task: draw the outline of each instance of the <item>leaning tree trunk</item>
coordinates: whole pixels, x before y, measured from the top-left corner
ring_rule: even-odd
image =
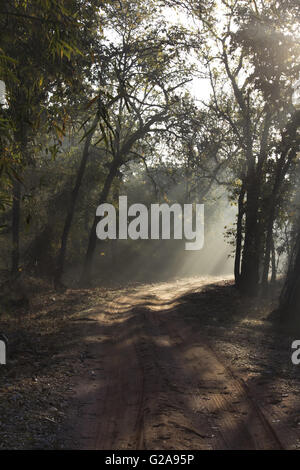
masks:
[[[89,239],[88,246],[85,258],[83,270],[81,278],[81,284],[87,284],[90,282],[92,263],[97,241],[96,229],[99,217],[95,216],[91,229]],[[99,205],[100,205],[106,202],[114,179],[118,172],[119,166],[120,168],[120,163],[115,160],[111,163],[110,169],[105,181],[99,200]]]
[[[59,287],[61,284],[61,278],[63,273],[65,261],[68,239],[74,215],[76,202],[77,201],[84,174],[88,159],[90,146],[92,139],[96,129],[99,118],[98,113],[94,119],[91,128],[87,137],[86,138],[81,161],[77,174],[76,181],[72,193],[67,215],[61,240],[61,245],[58,257],[57,265],[54,282],[56,287]]]

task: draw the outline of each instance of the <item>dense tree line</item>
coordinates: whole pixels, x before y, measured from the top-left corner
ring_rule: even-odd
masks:
[[[0,110],[0,183],[2,268],[14,278],[22,271],[48,274],[60,288],[67,265],[82,265],[81,282],[89,283],[97,249],[95,206],[106,201],[116,204],[120,188],[129,188],[133,172],[137,173],[156,201],[170,200],[174,195],[183,202],[205,202],[225,193],[237,211],[236,225],[227,230],[235,256],[234,273],[237,288],[245,295],[265,295],[278,276],[280,266],[286,268],[288,273],[281,299],[282,318],[296,317],[300,305],[299,292],[300,273],[298,171],[300,111],[295,108],[293,101],[294,85],[299,76],[299,5],[297,1],[227,0],[204,2],[199,0],[131,1],[43,1],[2,1],[0,11],[0,78],[6,85],[6,94]],[[199,88],[204,82],[209,91],[207,99],[192,92],[196,82]]]

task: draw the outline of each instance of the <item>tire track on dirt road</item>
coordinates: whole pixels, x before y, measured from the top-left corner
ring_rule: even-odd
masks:
[[[83,404],[77,417],[76,428],[80,434],[79,443],[80,448],[106,449],[252,449],[281,449],[282,444],[247,388],[219,358],[217,354],[209,345],[201,332],[196,331],[176,310],[178,297],[200,287],[198,282],[168,283],[139,287],[116,298],[107,305],[105,312],[95,312],[93,325],[86,323],[87,335],[92,338],[89,348],[93,357],[87,365],[96,371],[91,383],[87,382],[79,388],[78,396]],[[101,359],[101,368],[96,372]]]
[[[220,437],[215,448],[242,449],[284,449],[281,441],[248,388],[242,379],[237,377],[236,373],[221,360],[218,353],[204,339],[191,333],[190,338],[192,345],[186,358],[190,366],[196,361],[195,372],[199,369],[198,363],[203,360],[207,365],[207,369],[198,382],[199,393],[198,400],[198,407],[206,410],[213,428],[218,431]],[[187,338],[181,338],[181,348],[186,349],[185,345]]]

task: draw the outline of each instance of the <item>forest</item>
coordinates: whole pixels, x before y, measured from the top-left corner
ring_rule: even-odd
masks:
[[[300,196],[300,1],[292,0],[1,0],[0,7],[0,449],[118,449],[137,450],[300,449]],[[170,210],[171,230],[154,227],[153,208],[162,212]],[[112,237],[100,236],[101,218],[111,209],[114,216]],[[120,204],[127,196],[128,218]]]

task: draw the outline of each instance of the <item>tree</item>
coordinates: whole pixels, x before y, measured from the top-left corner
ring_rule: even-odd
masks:
[[[231,126],[238,158],[232,160],[238,164],[233,172],[234,179],[238,178],[240,182],[237,196],[239,213],[237,222],[235,270],[236,284],[242,292],[248,295],[257,295],[260,281],[268,278],[273,229],[278,199],[270,199],[268,223],[263,212],[265,194],[270,194],[269,187],[278,192],[293,159],[284,162],[276,154],[278,135],[284,128],[289,119],[291,111],[291,84],[297,72],[297,68],[293,62],[297,48],[293,35],[286,22],[278,21],[279,5],[273,1],[267,10],[263,2],[223,1],[224,15],[224,23],[199,18],[206,25],[209,42],[199,47],[199,57],[205,59],[212,90],[212,99],[209,105],[217,115]],[[274,160],[273,170],[277,177],[267,174]],[[261,274],[263,257],[265,257],[265,266],[263,277]]]
[[[14,2],[5,1],[1,3],[0,13],[2,54],[1,59],[1,77],[6,84],[7,106],[3,111],[5,122],[10,124],[11,143],[9,151],[12,157],[7,165],[7,145],[1,155],[1,163],[6,172],[6,176],[12,179],[13,192],[12,199],[12,273],[16,274],[19,268],[20,246],[19,234],[20,226],[20,207],[22,194],[22,174],[25,167],[34,163],[33,152],[34,137],[38,128],[47,118],[47,106],[49,102],[49,96],[54,96],[57,91],[60,95],[66,84],[75,83],[74,67],[71,61],[72,54],[80,54],[78,47],[81,38],[86,37],[87,31],[94,21],[88,18],[97,6],[97,1],[92,8],[90,4],[84,7],[79,0],[69,2],[52,0],[48,2],[40,1],[20,1]]]
[[[160,12],[154,8],[152,4],[146,5],[141,2],[124,2],[120,5],[115,5],[109,9],[107,14],[113,18],[115,30],[117,37],[113,44],[105,45],[99,50],[98,55],[102,57],[106,54],[110,57],[106,80],[107,90],[111,95],[116,90],[120,98],[107,111],[107,115],[101,131],[103,135],[101,139],[104,144],[99,150],[109,156],[110,162],[106,179],[99,198],[99,204],[106,201],[113,181],[120,168],[133,159],[144,159],[140,152],[140,144],[147,134],[162,131],[161,124],[167,122],[171,117],[175,106],[179,99],[178,92],[189,79],[190,67],[185,63],[183,52],[188,47],[184,39],[186,32],[183,28],[175,27],[168,27]],[[92,225],[85,259],[82,279],[87,282],[90,277],[92,260],[97,240],[96,233],[97,217],[94,217]]]
[[[281,294],[279,310],[280,310],[282,320],[286,323],[292,322],[293,323],[298,322],[299,311],[300,307],[300,257],[300,240],[299,221],[296,225],[297,233],[295,243],[289,261],[288,271],[284,286]],[[287,153],[296,156],[300,149],[300,138],[298,130],[300,127],[300,111],[298,110],[293,116],[288,126],[286,131],[282,137],[281,151],[283,155]]]

